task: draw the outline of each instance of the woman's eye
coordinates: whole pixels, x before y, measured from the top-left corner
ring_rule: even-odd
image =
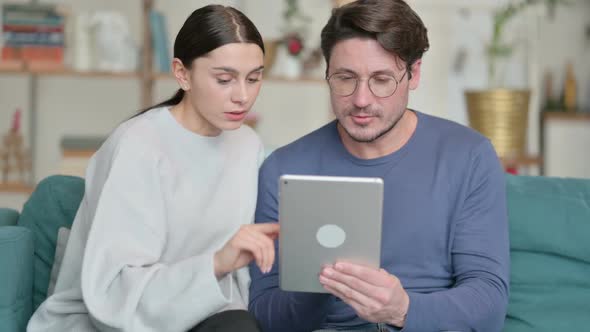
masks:
[[[230,83],[233,79],[233,77],[229,75],[221,75],[216,77],[218,83],[221,84],[226,84]]]
[[[251,83],[255,83],[260,81],[260,78],[248,78],[248,82]]]

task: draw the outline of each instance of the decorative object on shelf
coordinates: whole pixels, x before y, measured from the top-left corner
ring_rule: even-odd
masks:
[[[72,26],[71,33],[68,38],[71,58],[71,65],[75,70],[80,71],[129,72],[134,72],[138,69],[139,57],[139,48],[133,40],[130,33],[128,21],[121,13],[114,11],[96,11],[94,12],[81,12],[74,15],[71,21]]]
[[[291,79],[296,79],[302,75],[303,67],[303,59],[304,42],[307,30],[307,26],[311,20],[309,17],[303,14],[300,8],[298,0],[285,0],[285,9],[283,13],[284,22],[283,35],[279,42],[275,67],[273,74]]]
[[[543,109],[546,111],[552,111],[560,109],[559,102],[556,98],[555,94],[553,92],[553,83],[554,85],[553,75],[550,71],[546,71],[544,76],[543,83],[544,87],[543,104]]]
[[[499,67],[500,63],[513,55],[517,46],[521,44],[517,41],[510,43],[505,40],[505,34],[508,23],[519,14],[523,12],[528,8],[532,6],[541,4],[545,5],[548,10],[548,17],[551,19],[554,15],[555,7],[561,3],[567,3],[567,0],[520,0],[516,2],[510,2],[496,10],[493,15],[493,21],[492,38],[486,48],[486,52],[488,63],[488,78],[490,87],[503,87],[502,77],[503,77]]]
[[[497,89],[486,91],[470,91],[466,92],[466,97],[468,112],[470,126],[474,128],[485,136],[490,139],[499,157],[504,158],[508,160],[521,157],[526,154],[526,144],[528,113],[528,107],[530,96],[530,91],[524,90]]]
[[[14,112],[12,125],[8,133],[3,136],[2,145],[0,149],[0,168],[2,172],[1,184],[13,184],[27,185],[30,181],[28,180],[31,169],[31,162],[30,153],[24,148],[22,136],[20,132],[21,125],[21,112],[19,108]]]
[[[486,52],[488,64],[488,89],[484,90],[470,91],[465,92],[468,111],[469,125],[489,138],[494,146],[500,158],[509,159],[519,158],[526,155],[526,140],[528,128],[528,118],[530,94],[528,89],[515,89],[505,87],[502,81],[503,77],[499,70],[499,64],[513,55],[517,43],[510,44],[504,40],[507,24],[520,13],[530,6],[542,4],[547,7],[551,17],[551,13],[557,4],[566,2],[566,0],[522,0],[515,2],[510,2],[496,10],[493,15],[492,41],[486,46]]]
[[[280,75],[291,79],[296,79],[302,75],[303,65],[303,61],[300,55],[303,49],[303,42],[300,36],[296,33],[291,33],[282,40],[283,47],[280,48],[278,53],[280,66],[282,70]]]
[[[130,34],[128,21],[121,13],[113,11],[97,11],[91,15],[89,24],[91,39],[93,42],[92,48],[93,60],[93,66],[98,70],[117,72],[131,72],[136,70],[138,66],[138,49]]]
[[[563,95],[564,97],[564,109],[568,112],[575,112],[577,109],[577,82],[574,74],[573,65],[570,61],[566,67],[566,71],[564,87]]]

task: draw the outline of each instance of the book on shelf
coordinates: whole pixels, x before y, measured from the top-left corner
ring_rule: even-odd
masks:
[[[90,159],[100,147],[106,138],[98,136],[66,136],[62,138],[61,143],[62,156],[59,167],[58,173],[64,175],[70,175],[84,177]]]
[[[171,56],[168,44],[168,36],[165,16],[160,12],[156,10],[150,10],[149,21],[154,59],[154,67],[156,71],[167,73],[171,71]]]
[[[53,64],[63,64],[64,58],[65,34],[64,36],[65,16],[62,7],[52,4],[24,3],[9,3],[2,5],[2,35],[3,45],[0,57],[3,61],[14,62]]]

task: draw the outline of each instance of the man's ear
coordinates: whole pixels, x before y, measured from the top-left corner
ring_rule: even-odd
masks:
[[[415,90],[418,86],[420,81],[421,67],[422,61],[423,60],[419,59],[411,66],[410,70],[411,72],[411,78],[409,81],[409,89],[411,90]]]
[[[174,58],[172,62],[172,68],[173,74],[179,86],[182,90],[186,91],[190,90],[191,87],[189,75],[190,75],[190,71],[184,65],[180,59]]]

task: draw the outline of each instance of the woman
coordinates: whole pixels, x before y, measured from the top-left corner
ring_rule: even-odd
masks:
[[[211,5],[197,10],[190,15],[175,39],[173,71],[180,88],[174,97],[126,121],[115,130],[92,159],[86,173],[86,192],[75,219],[54,293],[38,309],[29,323],[28,331],[187,331],[223,330],[257,331],[256,323],[247,312],[249,275],[245,267],[253,259],[262,271],[268,271],[274,262],[274,239],[279,231],[275,224],[252,225],[256,199],[258,167],[263,158],[262,144],[254,132],[241,124],[258,95],[262,79],[264,47],[261,36],[251,21],[235,8]]]

